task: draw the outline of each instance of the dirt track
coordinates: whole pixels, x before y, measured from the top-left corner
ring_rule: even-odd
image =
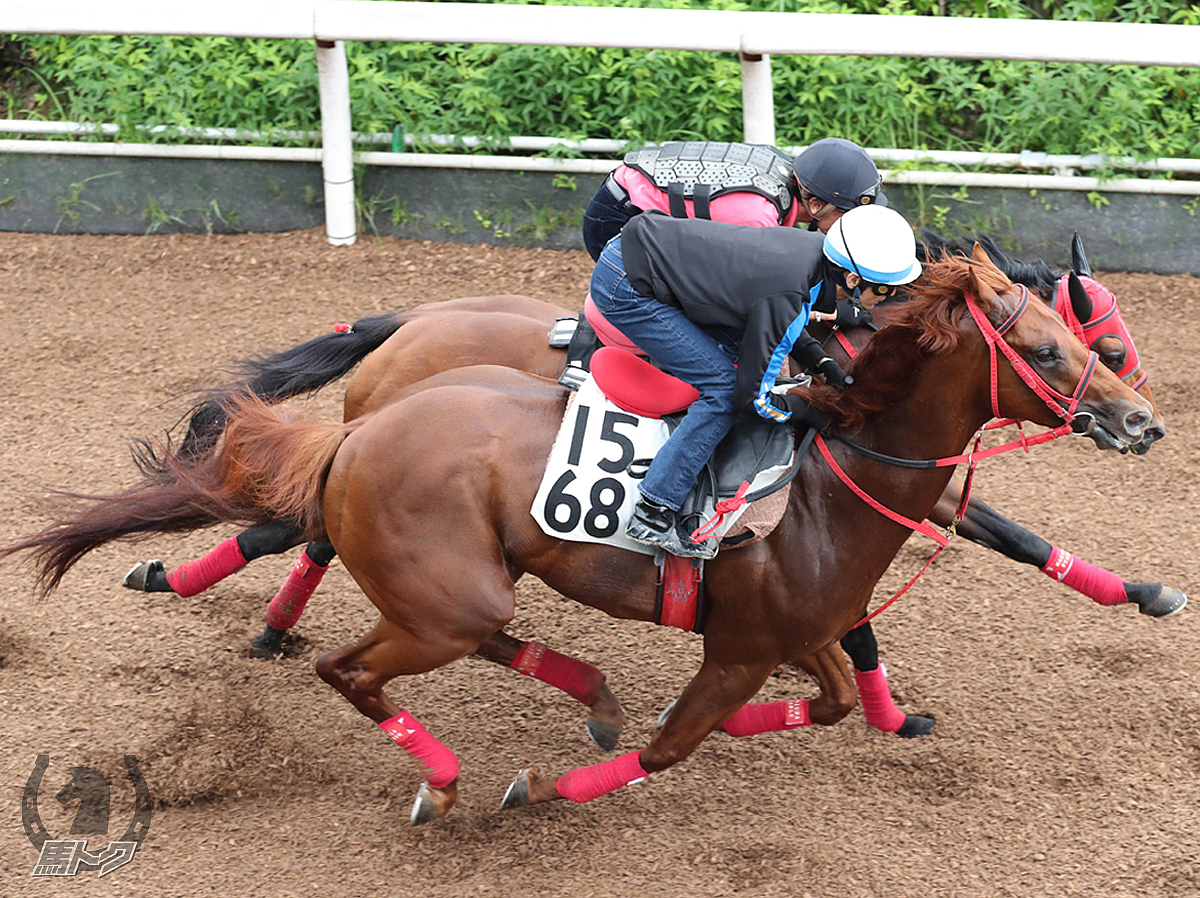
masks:
[[[0,895],[183,895],[620,896],[1182,896],[1200,894],[1200,608],[1156,622],[1125,606],[1104,609],[1036,572],[963,542],[876,626],[899,705],[939,718],[933,736],[909,742],[868,729],[857,711],[840,725],[738,740],[715,734],[683,765],[597,802],[502,813],[495,808],[517,769],[532,764],[553,775],[603,758],[583,737],[583,713],[568,697],[479,660],[392,684],[390,692],[462,757],[460,802],[446,821],[414,830],[407,821],[418,772],[384,737],[312,673],[316,654],[357,637],[374,621],[374,610],[335,563],[300,626],[298,654],[271,664],[248,659],[245,647],[293,557],[262,560],[196,599],[130,593],[118,581],[134,560],[157,555],[170,565],[202,553],[231,530],[105,548],[84,560],[45,603],[35,602],[29,576],[12,561],[0,568]],[[578,306],[591,264],[584,254],[367,239],[338,250],[314,232],[281,235],[124,238],[0,234],[0,317],[5,373],[0,400],[0,543],[44,524],[41,485],[99,493],[132,482],[126,438],[160,433],[184,407],[170,398],[221,379],[215,369],[238,355],[290,346],[343,320],[458,296],[509,291]],[[1168,438],[1139,460],[1070,440],[984,464],[978,495],[1056,544],[1124,576],[1197,592],[1197,425],[1200,280],[1109,273],[1168,425]],[[680,691],[699,659],[699,639],[645,624],[617,623],[526,581],[513,631],[600,664],[630,716],[621,749],[644,745],[660,707]],[[20,796],[39,752],[52,756],[38,803],[48,831],[64,839],[75,811],[53,800],[75,764],[98,768],[113,784],[111,840],[119,837],[133,808],[121,756],[137,755],[156,801],[149,835],[132,864],[105,877],[31,878],[36,854],[21,829]],[[814,695],[809,681],[788,669],[767,683],[764,699]],[[929,547],[913,539],[884,585],[895,587],[921,564]],[[337,387],[317,400],[322,411],[339,414]]]

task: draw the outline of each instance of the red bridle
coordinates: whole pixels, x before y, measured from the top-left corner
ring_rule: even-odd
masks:
[[[1028,308],[1030,297],[1029,290],[1023,285],[1019,285],[1021,292],[1021,299],[1016,308],[1006,321],[998,327],[994,326],[980,308],[975,297],[969,291],[965,295],[967,307],[988,344],[990,363],[990,383],[992,410],[995,417],[1000,418],[998,394],[998,370],[997,347],[1004,354],[1021,380],[1040,398],[1055,415],[1063,419],[1064,423],[1055,431],[1069,432],[1076,417],[1076,410],[1094,375],[1099,359],[1095,351],[1089,350],[1088,360],[1073,393],[1069,396],[1054,390],[1013,348],[1002,336],[1012,328]]]
[[[1093,377],[1099,360],[1097,353],[1091,351],[1074,391],[1068,396],[1054,389],[1020,356],[1004,338],[1028,308],[1030,295],[1025,285],[1019,285],[1022,297],[1015,310],[998,328],[992,324],[969,291],[964,296],[967,306],[987,344],[989,352],[991,407],[995,417],[1000,419],[997,346],[1010,363],[1018,376],[1064,423],[1048,432],[1027,440],[1022,432],[1020,440],[980,452],[983,430],[1021,422],[1016,419],[1003,419],[986,424],[976,436],[973,450],[961,455],[937,459],[919,460],[898,459],[868,450],[849,441],[842,440],[857,451],[879,460],[908,467],[941,467],[966,462],[968,466],[961,495],[950,530],[952,536],[966,511],[976,466],[982,458],[1022,446],[1028,453],[1029,446],[1055,439],[1072,431],[1072,423],[1078,416],[1076,410]],[[915,576],[887,601],[856,624],[855,629],[872,620],[912,587],[951,541],[923,522],[914,521],[884,506],[855,484],[834,459],[823,439],[818,435],[815,440],[820,453],[842,483],[864,502],[884,516],[934,540],[939,547]]]

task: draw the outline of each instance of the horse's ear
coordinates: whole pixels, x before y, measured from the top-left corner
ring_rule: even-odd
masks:
[[[1093,273],[1085,252],[1082,240],[1078,232],[1074,232],[1071,244],[1072,265],[1072,269],[1077,275],[1092,277]]]
[[[1092,301],[1081,281],[1073,270],[1068,275],[1068,292],[1074,313],[1079,322],[1084,323],[1090,321],[1093,313],[1093,306]]]
[[[979,265],[969,266],[968,274],[972,291],[985,309],[992,309],[1000,302],[1000,298],[979,274],[979,267],[985,264],[992,267],[990,259],[977,242],[973,254],[973,258]]]
[[[970,279],[975,296],[979,298],[981,304],[990,309],[995,307],[1000,301],[999,295],[979,276],[980,269],[985,268],[999,275],[1003,275],[980,243],[975,241],[972,253],[972,260],[975,264],[970,266],[969,273]]]

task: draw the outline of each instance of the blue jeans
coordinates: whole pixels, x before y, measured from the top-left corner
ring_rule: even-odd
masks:
[[[582,232],[585,247],[593,260],[597,260],[603,248],[635,214],[635,209],[628,204],[628,198],[621,202],[611,193],[606,184],[602,184],[591,199],[584,213]]]
[[[590,287],[592,299],[605,318],[647,353],[652,360],[673,375],[694,386],[700,394],[666,444],[658,451],[639,489],[643,497],[678,512],[697,477],[723,437],[739,419],[732,400],[737,371],[730,351],[689,320],[680,309],[638,293],[629,283],[621,253],[620,235],[604,246],[592,277]]]

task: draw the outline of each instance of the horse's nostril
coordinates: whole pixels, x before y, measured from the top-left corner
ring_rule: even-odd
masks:
[[[1138,410],[1128,414],[1125,419],[1124,425],[1127,432],[1131,435],[1136,436],[1141,435],[1151,420],[1151,415],[1143,410]]]
[[[1165,438],[1165,428],[1161,426],[1153,426],[1145,429],[1143,433],[1143,443],[1149,444]]]

